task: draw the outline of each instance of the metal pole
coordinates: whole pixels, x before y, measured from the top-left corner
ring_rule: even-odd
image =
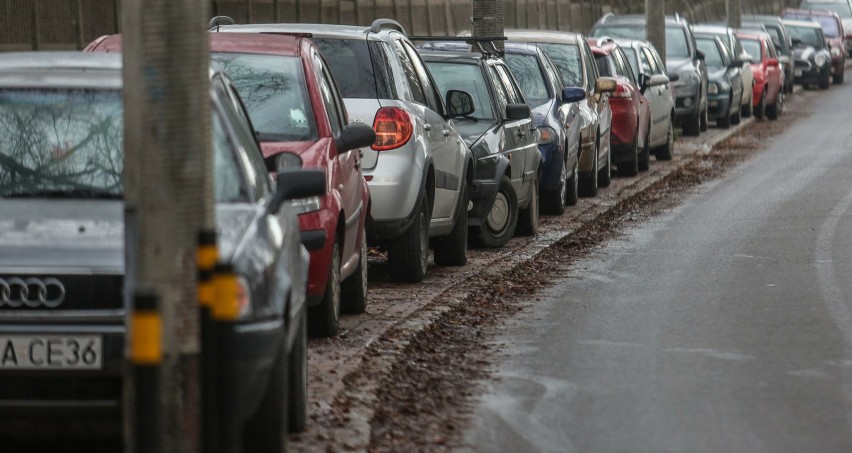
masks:
[[[647,27],[647,40],[654,45],[664,62],[666,61],[665,18],[665,0],[646,0],[645,4]]]
[[[209,88],[209,42],[205,28],[209,18],[210,0],[123,0],[122,15],[124,78],[124,142],[125,152],[124,181],[126,252],[126,294],[151,294],[158,302],[156,314],[160,321],[160,333],[152,336],[160,340],[162,357],[154,376],[160,385],[127,390],[128,408],[143,403],[151,405],[146,413],[125,411],[129,426],[155,426],[156,452],[199,452],[200,412],[199,354],[200,350],[195,257],[198,231],[213,228],[211,125]],[[138,336],[152,337],[151,333],[140,329],[147,325],[131,323],[129,345],[137,344]],[[142,446],[142,433],[134,433],[132,427],[127,434],[127,446]]]
[[[727,23],[730,28],[737,29],[741,28],[742,11],[742,7],[741,0],[726,0],[726,7]]]

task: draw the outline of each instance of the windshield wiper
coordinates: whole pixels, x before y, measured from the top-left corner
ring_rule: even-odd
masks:
[[[484,121],[494,121],[493,119],[487,118],[481,118],[468,115],[464,116],[459,116],[454,118],[457,119],[463,119],[475,122]]]
[[[61,198],[84,199],[123,199],[122,195],[112,192],[95,190],[81,189],[57,190],[37,190],[10,192],[2,195],[3,198]]]

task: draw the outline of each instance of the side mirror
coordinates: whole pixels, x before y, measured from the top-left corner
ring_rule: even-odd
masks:
[[[326,177],[325,172],[321,169],[308,169],[294,168],[280,171],[277,176],[277,184],[275,193],[267,208],[268,213],[278,212],[285,201],[301,198],[324,195],[326,190]]]
[[[601,77],[596,80],[595,86],[595,91],[597,94],[610,93],[617,91],[617,83],[614,79],[607,77]]]
[[[668,84],[670,82],[670,78],[665,75],[661,74],[651,76],[648,80],[648,86],[656,86]]]
[[[531,118],[531,110],[528,104],[519,104],[507,104],[505,110],[505,119],[508,121],[515,121],[529,119]]]
[[[680,80],[680,78],[679,74],[675,73],[668,73],[666,74],[670,82],[676,82]]]
[[[801,39],[793,37],[791,41],[793,46],[798,46],[803,44],[803,42]]]
[[[779,60],[776,58],[771,58],[767,61],[767,65],[770,67],[774,67],[775,68],[779,67]]]
[[[586,99],[587,94],[585,89],[577,87],[566,87],[562,89],[562,103],[573,103],[582,101]]]
[[[472,97],[470,94],[464,91],[456,90],[448,90],[446,97],[446,102],[448,111],[448,115],[450,118],[467,116],[475,112],[475,109]]]
[[[338,153],[343,153],[358,148],[371,146],[375,143],[376,137],[375,131],[371,127],[364,124],[353,123],[344,127],[339,137],[335,141],[336,148]]]
[[[704,61],[705,59],[705,54],[704,52],[700,50],[696,50],[696,59],[699,60]]]

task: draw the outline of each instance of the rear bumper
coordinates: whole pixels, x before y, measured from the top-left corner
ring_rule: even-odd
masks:
[[[631,106],[624,105],[618,106],[613,102],[613,113],[611,135],[611,148],[613,152],[612,160],[617,163],[631,158],[630,154],[636,152],[634,144],[638,143],[637,137],[638,125],[638,119],[635,112]]]

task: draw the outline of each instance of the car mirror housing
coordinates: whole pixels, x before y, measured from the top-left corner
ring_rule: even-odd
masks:
[[[595,92],[600,94],[607,93],[611,93],[616,91],[617,87],[617,83],[614,79],[607,77],[601,77],[596,80],[595,86]]]
[[[296,199],[324,195],[326,190],[326,177],[325,172],[321,169],[286,169],[278,172],[276,191],[266,210],[270,213],[278,212],[285,201]]]
[[[657,86],[667,84],[670,82],[670,78],[665,75],[661,74],[657,74],[651,76],[648,80],[648,85],[654,87],[652,86]]]
[[[448,90],[446,97],[446,101],[449,118],[468,116],[475,112],[475,108],[472,97],[470,94],[464,91],[456,90]]]
[[[344,153],[351,150],[363,147],[367,147],[373,145],[376,140],[376,136],[375,131],[371,127],[364,124],[354,123],[344,127],[339,137],[335,139],[335,143],[338,153]]]
[[[668,73],[666,74],[670,82],[676,82],[680,80],[680,75],[676,73]]]
[[[579,102],[586,99],[587,94],[585,90],[581,88],[577,87],[566,87],[562,89],[561,97],[562,103],[570,103]]]
[[[779,65],[779,60],[776,58],[771,58],[767,61],[767,65],[771,67],[778,67]]]
[[[530,108],[528,104],[521,104],[507,104],[505,110],[505,119],[508,121],[514,121],[527,119],[531,119],[531,112]]]

